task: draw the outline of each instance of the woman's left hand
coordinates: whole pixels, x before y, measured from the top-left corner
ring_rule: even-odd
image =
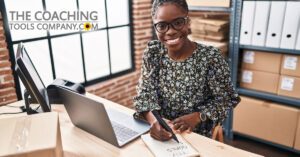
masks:
[[[199,117],[199,113],[197,112],[193,112],[195,113],[188,114],[177,118],[172,121],[173,125],[173,129],[180,133],[184,132],[185,131],[191,132],[195,127],[197,124],[201,122],[200,118]]]

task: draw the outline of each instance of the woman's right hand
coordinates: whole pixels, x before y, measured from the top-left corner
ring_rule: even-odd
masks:
[[[155,121],[151,124],[150,133],[151,137],[157,140],[164,141],[170,140],[172,138],[172,134],[164,129],[158,122],[159,121]]]

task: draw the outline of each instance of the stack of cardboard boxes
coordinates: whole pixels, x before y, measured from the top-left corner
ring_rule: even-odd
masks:
[[[300,98],[300,56],[284,55],[277,53],[262,52],[258,51],[244,50],[243,54],[242,67],[240,81],[240,87],[276,94],[283,96],[291,97],[296,98]]]
[[[300,150],[300,110],[286,105],[246,97],[242,97],[242,101],[234,111],[233,129],[234,131],[262,139],[278,144],[290,147],[294,147],[295,149]],[[300,98],[300,56],[290,55],[284,55],[280,53],[274,53],[258,51],[244,50],[242,59],[240,81],[240,87],[274,94],[298,99]]]
[[[300,150],[300,113],[299,109],[286,106],[282,104],[278,104],[261,100],[251,98],[247,97],[242,97],[242,102],[234,109],[233,130],[236,132],[248,135],[265,140],[278,144],[290,147],[295,149]]]
[[[211,45],[216,47],[220,49],[223,55],[226,56],[228,49],[229,24],[229,16],[227,13],[205,12],[190,12],[191,24],[191,30],[192,34],[188,37],[194,41],[207,45]]]
[[[188,5],[193,6],[200,6],[215,7],[230,7],[230,0],[187,0]]]
[[[283,55],[280,76],[280,80],[278,88],[278,95],[287,96],[289,97],[300,98],[300,56],[292,55]]]

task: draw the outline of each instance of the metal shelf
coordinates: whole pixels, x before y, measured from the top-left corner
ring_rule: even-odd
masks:
[[[276,48],[262,47],[258,46],[246,45],[239,45],[239,48],[245,49],[256,50],[264,51],[275,52],[283,53],[287,54],[300,55],[300,50],[286,49]]]
[[[230,13],[231,12],[231,8],[223,7],[211,7],[197,6],[188,6],[190,11],[215,11],[222,12],[226,12]]]
[[[269,100],[271,101],[280,103],[285,104],[289,106],[300,107],[300,99],[292,98],[284,96],[281,96],[269,93],[257,91],[243,88],[237,88],[239,94],[243,95],[257,98],[262,99]]]
[[[300,154],[300,150],[298,150],[294,149],[294,148],[279,144],[265,140],[255,137],[241,133],[234,131],[233,130],[234,135],[235,135],[247,138],[253,140],[266,144],[282,149],[298,154]]]

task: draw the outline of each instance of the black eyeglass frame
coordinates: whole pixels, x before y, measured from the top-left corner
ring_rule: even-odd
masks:
[[[189,16],[184,16],[186,17],[179,17],[175,19],[170,22],[160,22],[153,24],[154,27],[157,32],[162,33],[166,33],[170,28],[170,24],[171,26],[174,30],[180,31],[178,30],[180,30],[184,27],[187,22],[189,18]],[[176,29],[174,25],[172,24],[176,21],[180,19],[184,19],[184,23],[182,27],[180,29]],[[167,25],[167,29],[164,31],[160,31],[157,29],[157,25],[163,23]]]

